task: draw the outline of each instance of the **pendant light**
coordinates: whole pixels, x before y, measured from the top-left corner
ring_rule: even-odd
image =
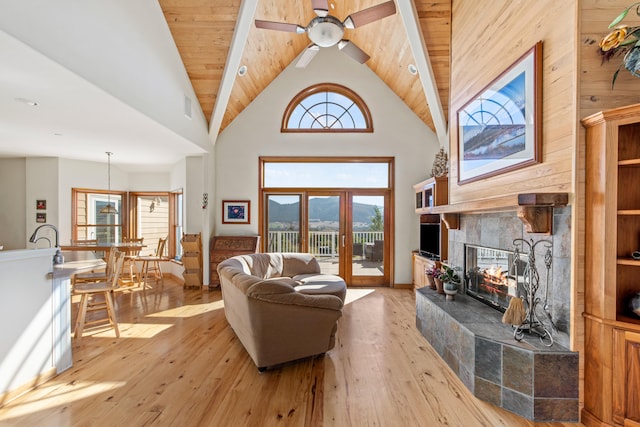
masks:
[[[110,172],[111,170],[110,161],[111,155],[114,153],[110,152],[106,152],[106,153],[108,157],[108,202],[106,206],[101,209],[100,209],[99,213],[104,214],[118,214],[118,213],[117,209],[113,206],[112,206],[110,202],[111,180],[111,176]]]

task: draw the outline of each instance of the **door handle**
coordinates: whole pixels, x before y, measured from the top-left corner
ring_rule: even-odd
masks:
[[[342,247],[344,248],[346,244],[346,235],[343,234],[342,237]]]

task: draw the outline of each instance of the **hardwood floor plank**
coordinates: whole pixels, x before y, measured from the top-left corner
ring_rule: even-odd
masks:
[[[335,347],[325,355],[290,363],[260,373],[225,320],[220,290],[185,289],[170,279],[147,290],[134,288],[117,294],[115,300],[122,337],[115,338],[113,330],[87,331],[82,339],[73,343],[74,367],[0,408],[0,426],[232,426],[426,426],[509,426],[569,427],[582,425],[569,423],[533,423],[474,398],[415,328],[415,298],[412,290],[376,289],[349,289],[343,316],[339,321]]]

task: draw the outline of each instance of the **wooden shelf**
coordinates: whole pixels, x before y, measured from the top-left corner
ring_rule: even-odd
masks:
[[[442,214],[444,222],[456,224],[453,228],[457,228],[458,221],[457,216],[462,213],[474,213],[492,211],[490,212],[516,210],[519,217],[526,226],[526,231],[530,233],[539,233],[552,234],[553,207],[568,205],[568,193],[522,193],[494,198],[432,207],[428,209],[428,213]]]
[[[617,264],[620,265],[636,266],[640,267],[640,260],[636,260],[632,258],[620,258],[618,259],[617,260]]]
[[[633,158],[635,159],[620,160],[618,163],[619,166],[640,166],[640,159],[637,159]]]
[[[640,290],[637,279],[640,269],[640,260],[633,260],[628,254],[637,249],[640,230],[640,193],[635,185],[640,178],[640,116],[640,104],[594,114],[582,121],[586,131],[585,146],[585,244],[584,305],[585,309],[584,372],[584,398],[583,419],[591,420],[585,425],[638,425],[640,410],[640,367],[640,317],[634,316],[627,306],[629,298]]]

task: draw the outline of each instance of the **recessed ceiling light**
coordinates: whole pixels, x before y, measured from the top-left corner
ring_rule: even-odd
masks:
[[[416,75],[418,71],[415,65],[413,64],[409,64],[408,66],[408,70],[410,74],[415,75]]]
[[[31,106],[36,106],[39,104],[35,101],[30,99],[22,98],[15,98],[15,101],[18,102]]]
[[[242,76],[246,75],[247,71],[247,67],[246,65],[242,65],[238,70],[238,75],[242,77]]]

